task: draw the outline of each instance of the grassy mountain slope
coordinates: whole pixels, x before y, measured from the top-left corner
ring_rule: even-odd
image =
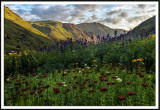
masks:
[[[144,30],[144,32],[150,34],[151,31],[152,33],[152,27],[156,28],[155,27],[155,19],[156,21],[155,16],[152,17],[144,21],[137,26],[132,30],[130,31],[135,33],[137,33],[135,34],[142,33],[142,30]]]
[[[81,30],[83,29],[79,29],[76,25],[67,23],[60,23],[62,22],[47,20],[49,21],[42,21],[30,22],[30,25],[31,23],[33,27],[44,33],[50,37],[52,39],[56,40],[57,42],[67,40],[67,38],[72,38],[73,40],[73,41],[83,38],[88,40],[89,41],[93,40],[91,39],[92,35],[93,37],[97,36],[95,34],[90,32],[91,33],[86,33],[88,32]]]
[[[77,24],[77,27],[82,28],[80,29],[84,30],[91,32],[94,32],[98,37],[98,35],[102,37],[108,35],[106,34],[110,34],[110,36],[114,36],[114,34],[115,30],[117,30],[117,35],[121,34],[121,32],[122,34],[124,30],[120,29],[116,29],[112,29],[104,25],[99,23],[94,22],[92,23],[85,23]]]
[[[16,50],[31,49],[37,49],[40,45],[40,47],[47,46],[54,44],[55,42],[46,35],[33,27],[26,21],[25,21],[19,16],[15,13],[10,10],[9,8],[5,7],[4,6],[5,10],[4,27],[4,41],[5,39],[4,46],[5,52],[8,52],[12,50]]]

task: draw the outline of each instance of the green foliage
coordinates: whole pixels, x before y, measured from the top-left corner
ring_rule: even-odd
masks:
[[[143,105],[151,106],[155,106],[155,87],[154,84],[156,83],[151,81],[154,80],[154,74],[147,74],[144,68],[140,66],[132,72],[126,68],[120,70],[120,66],[116,66],[107,64],[102,64],[101,68],[94,66],[89,68],[87,64],[84,68],[80,68],[77,64],[74,69],[67,69],[59,71],[55,70],[52,72],[47,74],[46,72],[40,72],[37,74],[32,74],[28,73],[27,75],[18,74],[14,74],[10,75],[10,77],[6,79],[5,84],[5,92],[4,101],[6,106],[145,106]],[[136,93],[132,95],[128,95],[129,91],[130,92]],[[142,77],[137,73],[139,72],[145,76]],[[101,63],[100,61],[95,61],[94,64]],[[74,84],[77,88],[72,88]],[[90,90],[95,90],[91,93]],[[119,98],[124,96],[124,99]],[[110,68],[117,68],[111,70]],[[141,72],[142,69],[145,72]],[[102,76],[104,78],[98,78]],[[84,87],[83,89],[80,87]]]

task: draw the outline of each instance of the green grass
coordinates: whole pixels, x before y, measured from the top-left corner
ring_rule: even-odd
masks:
[[[154,80],[154,74],[150,74],[146,73],[145,68],[140,66],[132,72],[126,68],[121,70],[119,66],[117,66],[106,64],[102,64],[102,67],[98,68],[93,66],[100,62],[95,61],[92,67],[85,66],[84,68],[80,68],[74,64],[75,68],[73,69],[67,69],[59,71],[55,70],[55,71],[51,73],[47,73],[41,72],[35,76],[31,76],[35,74],[29,74],[26,76],[20,74],[16,75],[15,74],[10,76],[9,81],[5,82],[5,105],[20,106],[24,105],[29,106],[46,106],[44,105],[53,106],[155,106],[155,88],[153,80]],[[128,95],[128,92],[134,92],[136,95]],[[144,77],[140,77],[137,73],[140,72],[140,74],[144,74]],[[126,98],[123,100],[119,99],[119,96]],[[142,84],[147,84],[147,87],[143,87]],[[6,100],[11,96],[12,100]],[[55,87],[60,91],[53,90]],[[108,89],[101,90],[101,87]],[[77,88],[72,88],[74,84]],[[31,95],[31,91],[36,92]],[[131,84],[127,84],[127,82],[131,82]],[[59,83],[63,83],[60,87]],[[24,87],[27,91],[23,91]],[[93,92],[89,92],[90,90],[94,90]],[[42,91],[42,94],[37,92]],[[145,72],[141,72],[142,69]],[[122,80],[118,80],[119,77]],[[28,90],[27,87],[31,87]],[[114,67],[115,69],[110,70]],[[93,82],[96,80],[98,82]],[[22,96],[19,94],[24,94]],[[44,88],[48,86],[48,88]],[[91,86],[90,88],[89,83]],[[66,90],[69,89],[69,91]]]

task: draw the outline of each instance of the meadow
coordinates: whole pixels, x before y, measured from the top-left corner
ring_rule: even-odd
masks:
[[[5,90],[4,97],[5,105],[9,106],[22,105],[35,105],[40,106],[47,105],[54,106],[52,105],[61,106],[121,106],[155,106],[155,40],[155,36],[154,32],[148,35],[144,34],[138,35],[126,35],[116,36],[116,32],[114,38],[110,37],[111,36],[104,37],[96,44],[92,43],[88,43],[85,41],[80,41],[72,42],[71,38],[68,41],[56,46],[42,49],[40,51],[30,50],[26,50],[19,52],[12,51],[4,56],[5,84],[4,88]]]

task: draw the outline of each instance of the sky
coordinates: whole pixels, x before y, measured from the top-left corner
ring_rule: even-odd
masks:
[[[7,4],[4,6],[6,6],[16,13],[23,19],[29,21],[37,21],[50,20],[59,21],[63,23],[75,23],[73,24],[88,23],[97,22],[114,29],[121,29],[128,30],[132,29],[139,24],[149,18],[155,15],[156,15],[156,6],[153,4]]]

